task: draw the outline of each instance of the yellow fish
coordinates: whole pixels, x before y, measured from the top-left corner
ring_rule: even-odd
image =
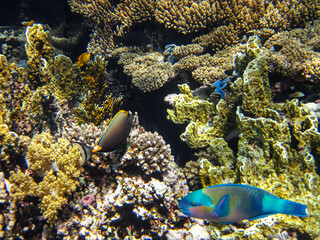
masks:
[[[22,24],[24,27],[25,28],[26,28],[33,25],[35,22],[36,21],[32,20],[30,21],[23,21]]]
[[[78,57],[78,61],[75,63],[80,67],[81,67],[87,63],[90,59],[91,54],[86,52],[84,53],[83,53]]]
[[[86,76],[85,79],[93,83],[95,83],[95,79],[91,76]]]

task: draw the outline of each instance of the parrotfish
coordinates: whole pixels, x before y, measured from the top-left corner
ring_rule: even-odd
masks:
[[[227,224],[238,222],[245,219],[252,220],[279,213],[303,217],[307,217],[307,206],[302,204],[282,199],[266,191],[259,188],[247,185],[237,184],[223,184],[209,187],[192,192],[182,199],[179,203],[180,210],[188,216],[198,218],[211,220],[215,222]]]
[[[107,129],[101,138],[96,147],[92,148],[83,144],[79,142],[73,142],[79,148],[81,156],[80,165],[82,165],[88,162],[92,156],[92,153],[101,152],[110,152],[115,150],[119,148],[125,141],[129,135],[133,121],[133,115],[129,112],[122,110],[121,109],[114,117],[111,121]]]
[[[133,117],[134,117],[131,113],[123,110],[120,110],[114,117],[111,121],[108,127],[96,146],[94,148],[92,151],[93,153],[98,152],[108,152],[113,151],[119,148],[124,142],[127,138],[130,132],[133,121]]]

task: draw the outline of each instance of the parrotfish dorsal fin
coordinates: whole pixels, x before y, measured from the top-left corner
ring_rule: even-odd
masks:
[[[230,196],[228,193],[221,198],[216,206],[212,212],[212,214],[216,217],[225,217],[229,215],[230,213],[230,206],[229,199],[230,201]]]

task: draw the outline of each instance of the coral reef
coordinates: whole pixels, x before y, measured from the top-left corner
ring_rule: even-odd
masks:
[[[92,60],[94,61],[89,61],[86,65],[82,78],[83,79],[87,80],[84,86],[84,95],[82,96],[82,100],[79,105],[72,110],[72,114],[76,120],[80,123],[91,122],[95,124],[99,125],[106,119],[113,116],[120,108],[122,104],[122,98],[121,94],[118,94],[118,97],[113,97],[112,93],[108,93],[109,85],[107,81],[107,72],[106,70],[108,62],[103,59],[104,58],[96,57]],[[91,82],[90,79],[94,79]]]
[[[24,33],[22,29],[13,29],[9,27],[1,26],[0,27],[0,45],[1,53],[6,56],[10,63],[14,62],[18,62],[19,64],[24,65],[25,61],[21,59],[25,58],[25,53],[24,48],[25,38]]]
[[[45,83],[49,83],[51,79],[51,73],[53,65],[53,58],[54,54],[52,45],[51,40],[50,32],[45,30],[41,24],[34,24],[31,26],[27,27],[25,32],[27,44],[26,42],[25,47],[28,59],[28,79],[34,88],[35,87],[41,85]]]
[[[164,171],[169,163],[173,162],[173,156],[171,155],[171,151],[170,146],[165,144],[165,142],[161,136],[157,132],[153,133],[146,131],[140,126],[136,126],[132,131],[128,140],[131,147],[126,152],[121,159],[117,165],[119,169],[129,167],[133,168],[137,167],[145,174],[149,175],[155,172],[160,172]]]
[[[292,29],[294,30],[280,32],[273,35],[264,43],[264,47],[270,51],[266,51],[266,57],[268,62],[269,72],[281,74],[285,78],[287,78],[294,83],[304,82],[315,83],[319,82],[320,56],[319,50],[320,20],[310,23],[304,28]]]
[[[0,206],[2,210],[0,214],[0,238],[2,239],[9,238],[13,233],[14,228],[16,221],[16,215],[15,217],[16,209],[16,204],[12,202],[9,201],[10,192],[10,188],[11,186],[9,181],[4,177],[4,173],[0,171]]]
[[[271,95],[271,89],[269,84],[268,77],[267,64],[265,58],[264,53],[261,49],[261,44],[260,39],[256,36],[251,36],[246,45],[246,49],[245,54],[237,54],[235,61],[235,68],[240,75],[242,73],[241,66],[246,66],[246,67],[243,73],[242,92],[242,107],[244,112],[251,115],[255,115],[259,116],[264,108],[271,107],[272,102]]]
[[[206,100],[202,100],[192,95],[192,93],[188,85],[184,84],[178,86],[181,93],[175,97],[172,105],[173,109],[168,109],[167,111],[168,115],[167,118],[175,123],[182,124],[186,122],[189,122],[185,132],[180,135],[181,139],[187,143],[191,148],[201,148],[207,146],[210,142],[213,137],[223,137],[224,126],[226,119],[227,110],[225,101],[221,99],[217,105],[214,104]]]
[[[39,206],[45,218],[49,223],[53,224],[57,218],[59,209],[68,202],[67,195],[69,195],[77,189],[80,164],[80,151],[76,146],[72,146],[69,141],[62,138],[59,138],[56,142],[50,134],[44,132],[34,136],[28,148],[26,160],[28,167],[27,171],[35,172],[40,176],[44,176],[41,182],[37,183],[33,177],[24,172],[19,169],[16,172],[12,171],[10,172],[11,192],[11,196],[14,202],[21,202],[28,196],[40,197],[39,198],[41,202]]]
[[[305,219],[289,216],[278,215],[243,223],[246,225],[233,228],[225,226],[215,226],[220,232],[211,231],[212,237],[244,237],[251,239],[280,236],[284,232],[291,231],[293,235],[305,235],[315,239],[320,233],[317,227],[319,213],[315,202],[319,195],[319,177],[315,170],[317,159],[319,155],[318,148],[319,140],[318,120],[309,112],[308,108],[297,100],[288,101],[283,105],[277,105],[272,103],[270,87],[262,82],[268,81],[266,73],[266,62],[263,58],[263,52],[260,48],[256,48],[257,39],[253,36],[247,43],[246,53],[238,56],[236,69],[238,73],[243,73],[241,78],[232,84],[238,87],[231,88],[230,95],[237,94],[233,90],[241,88],[242,101],[239,102],[236,113],[236,125],[239,132],[239,140],[237,144],[237,153],[232,152],[224,138],[216,138],[212,139],[208,148],[198,154],[198,161],[200,165],[199,173],[203,186],[208,186],[225,183],[240,183],[255,186],[270,192],[282,198],[302,203],[308,205],[309,218]],[[259,96],[255,95],[258,88],[264,86],[263,92]],[[249,101],[253,102],[256,107],[246,107]],[[261,95],[267,101],[258,100]],[[258,61],[262,61],[261,68]],[[252,71],[256,73],[250,76]],[[261,82],[257,85],[259,78]]]
[[[135,117],[132,130],[128,140],[128,145],[124,154],[113,154],[112,158],[113,166],[108,170],[108,174],[101,176],[103,183],[100,191],[98,188],[88,184],[87,191],[85,196],[94,196],[95,203],[91,205],[87,205],[83,206],[83,202],[74,207],[78,209],[79,213],[68,221],[60,224],[58,228],[58,234],[63,236],[82,237],[86,238],[94,236],[95,239],[112,238],[130,239],[169,238],[169,236],[177,236],[178,238],[191,237],[195,234],[194,230],[190,231],[192,228],[196,228],[204,234],[208,235],[205,229],[197,222],[182,216],[178,208],[178,202],[188,191],[185,179],[181,170],[176,164],[170,150],[170,146],[166,144],[159,134],[146,131],[139,124],[137,117]],[[71,233],[73,226],[80,226],[80,229],[73,236]]]
[[[107,51],[112,51],[114,47],[113,39],[114,35],[122,36],[126,32],[134,25],[142,22],[151,21],[159,23],[163,25],[167,28],[172,28],[183,34],[196,32],[205,28],[211,30],[209,34],[205,34],[193,40],[204,47],[220,48],[239,42],[244,34],[252,32],[261,36],[269,36],[277,31],[299,26],[303,26],[307,21],[314,20],[319,17],[319,4],[318,0],[313,2],[297,1],[292,0],[288,1],[282,1],[274,3],[269,1],[249,1],[245,0],[235,1],[229,0],[220,2],[207,0],[198,2],[188,0],[178,1],[167,0],[163,1],[144,0],[126,1],[115,3],[108,1],[85,1],[78,0],[74,1],[69,1],[72,11],[82,14],[90,20],[95,28],[90,45],[89,50],[95,51],[96,54],[105,55]],[[101,50],[101,45],[108,47]],[[98,53],[95,48],[103,51]]]
[[[199,173],[200,168],[200,164],[198,162],[194,161],[188,161],[183,169],[184,174],[187,180],[187,181],[189,188],[190,191],[194,191],[202,188],[202,186]]]
[[[124,66],[124,72],[127,74],[132,76],[132,83],[142,91],[147,92],[153,91],[163,86],[169,79],[174,77],[174,70],[170,62],[164,62],[164,57],[160,53],[154,52],[156,53],[152,53],[142,56],[138,56],[132,59],[132,62],[129,64]]]
[[[240,44],[231,47],[227,47],[222,50],[217,52],[211,56],[210,54],[205,54],[198,56],[194,55],[193,53],[182,57],[178,62],[174,64],[174,68],[176,72],[187,71],[191,71],[193,79],[202,84],[211,84],[218,80],[221,80],[229,77],[228,72],[232,72],[234,69],[234,55],[240,51],[245,47]],[[175,49],[180,47],[174,47],[172,55],[175,51]]]
[[[16,147],[17,149],[19,139],[18,135],[14,132],[10,131],[8,126],[5,124],[0,124],[0,161],[3,161],[10,162],[10,158],[12,160]]]

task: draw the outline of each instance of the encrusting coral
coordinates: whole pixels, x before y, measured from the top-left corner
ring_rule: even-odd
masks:
[[[28,196],[39,197],[41,203],[39,205],[44,217],[52,224],[57,220],[58,212],[68,201],[66,197],[76,190],[79,183],[78,179],[80,172],[80,152],[77,146],[73,146],[66,139],[60,138],[56,142],[50,134],[44,132],[34,136],[28,148],[26,160],[28,167],[28,171],[34,172],[39,175],[44,177],[38,184],[35,179],[19,169],[15,172],[11,170],[9,182],[12,184],[11,189],[11,196],[14,202],[23,201]]]
[[[282,198],[308,205],[309,218],[301,218],[279,214],[258,220],[245,222],[245,226],[240,226],[234,229],[224,225],[215,225],[214,227],[219,229],[219,235],[215,231],[211,231],[213,237],[244,237],[251,239],[280,236],[283,232],[291,231],[293,235],[305,235],[315,239],[320,234],[318,226],[319,216],[319,210],[316,203],[320,192],[320,179],[315,170],[316,160],[319,156],[319,148],[320,134],[318,128],[318,120],[309,111],[306,107],[297,100],[288,101],[283,105],[272,104],[270,85],[264,85],[264,97],[270,101],[269,103],[261,101],[255,105],[257,107],[249,109],[246,105],[248,100],[259,102],[255,92],[257,79],[268,81],[267,77],[260,77],[266,75],[266,68],[253,67],[264,55],[257,49],[250,58],[247,51],[243,59],[248,59],[243,66],[248,66],[237,71],[243,73],[241,78],[232,84],[242,85],[242,101],[240,101],[236,111],[236,125],[239,132],[239,138],[236,154],[231,150],[225,140],[221,138],[215,138],[211,140],[209,149],[198,154],[200,166],[199,174],[204,187],[224,183],[237,183],[246,184],[261,188]],[[231,88],[230,96],[238,94],[239,87]],[[259,74],[246,74],[247,71],[259,71]],[[255,37],[247,42],[251,44]],[[247,82],[242,79],[248,78]],[[262,66],[266,65],[265,60]]]
[[[201,148],[209,145],[210,142],[213,137],[223,137],[224,125],[226,121],[226,113],[227,115],[226,103],[222,98],[217,105],[213,104],[213,103],[206,100],[202,100],[192,95],[192,93],[188,85],[184,84],[178,86],[181,93],[175,97],[172,105],[173,109],[168,109],[167,111],[168,115],[167,118],[175,123],[182,124],[186,122],[189,122],[184,133],[180,136],[182,140],[186,142],[191,148]]]

